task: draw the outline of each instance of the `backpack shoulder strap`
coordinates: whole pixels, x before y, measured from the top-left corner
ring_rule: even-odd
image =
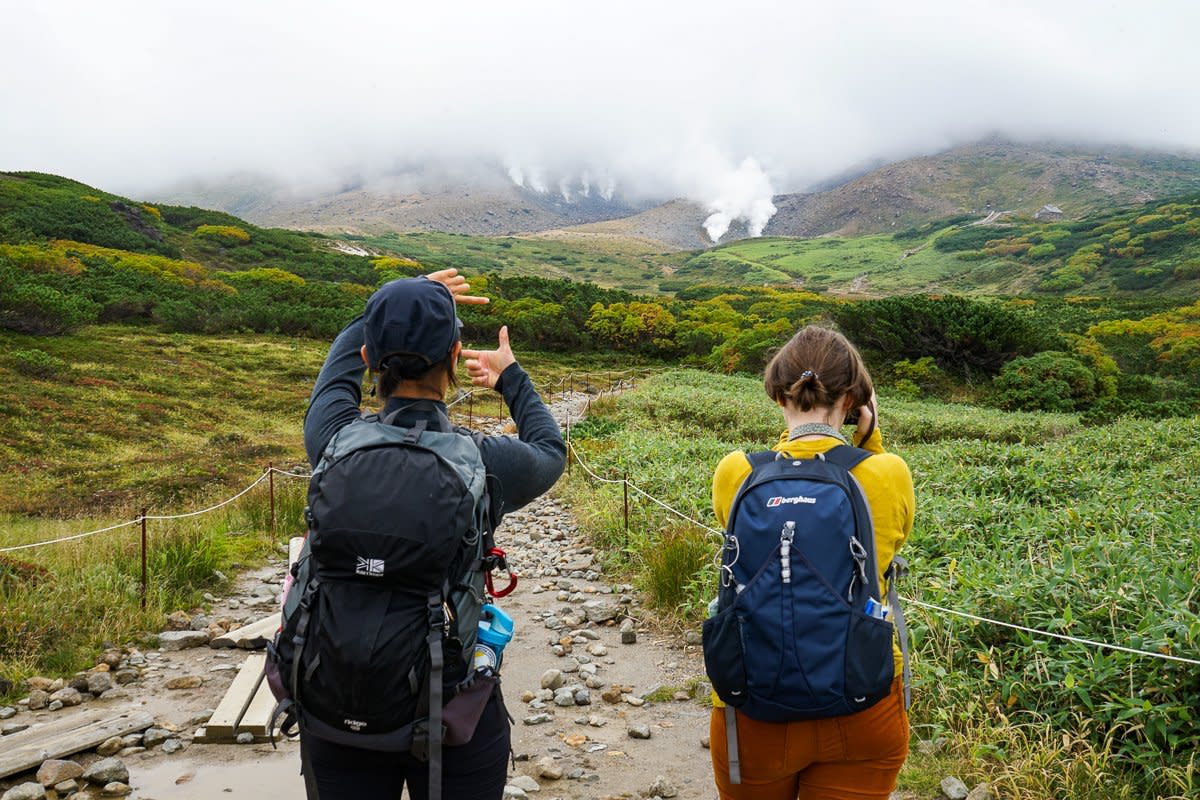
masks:
[[[760,468],[775,461],[778,457],[778,452],[773,450],[755,452],[746,454],[746,457],[751,466],[752,470]]]
[[[849,471],[873,455],[870,451],[846,445],[838,445],[823,454],[825,461],[832,463]]]

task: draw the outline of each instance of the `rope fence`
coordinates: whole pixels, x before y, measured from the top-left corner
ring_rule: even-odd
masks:
[[[0,548],[0,554],[23,551],[78,540],[138,525],[142,528],[142,570],[141,603],[145,608],[147,585],[146,562],[147,537],[146,528],[148,521],[168,521],[197,517],[220,509],[242,498],[267,480],[270,485],[270,527],[273,536],[276,529],[274,476],[307,480],[310,474],[279,469],[269,463],[260,476],[236,494],[213,505],[195,511],[166,515],[150,515],[144,511],[137,518],[97,529],[52,539]],[[928,611],[1015,630],[1031,635],[1055,639],[1093,648],[1109,650],[1192,665],[1200,665],[1200,660],[1181,656],[1145,650],[1042,630],[969,613],[902,596],[904,602]],[[621,484],[624,495],[624,528],[629,531],[629,491],[634,492],[669,513],[715,536],[724,537],[724,532],[701,521],[674,507],[632,482],[626,474],[619,478],[606,478],[591,468],[581,456],[571,439],[571,418],[569,410],[566,417],[566,441],[569,465],[575,463],[595,482],[608,485]],[[446,407],[451,408],[467,401],[473,425],[473,401],[475,390],[464,392]],[[541,383],[542,388],[572,386],[571,381],[580,379],[578,375],[572,373],[554,382]],[[594,394],[618,391],[626,383],[622,378]],[[627,370],[613,375],[632,375],[636,370]],[[586,376],[590,401],[591,376]]]
[[[1043,630],[952,609],[900,595],[901,600],[908,604],[933,612],[1019,631],[1031,635],[1055,639],[1092,648],[1123,652],[1139,656],[1200,666],[1200,659],[1191,658],[1125,646]],[[675,516],[692,524],[710,534],[724,537],[724,532],[697,520],[647,492],[630,481],[627,475],[621,478],[606,478],[600,475],[583,460],[570,438],[570,425],[568,421],[567,430],[567,445],[569,457],[592,479],[603,484],[623,484],[627,493],[629,489],[644,497]],[[626,498],[624,520],[625,531],[629,530],[629,515],[628,502]]]

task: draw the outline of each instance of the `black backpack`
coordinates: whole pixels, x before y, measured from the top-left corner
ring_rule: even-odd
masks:
[[[343,428],[330,440],[310,480],[306,516],[310,531],[300,556],[291,569],[294,581],[284,604],[282,628],[268,649],[266,676],[279,702],[274,716],[285,733],[295,733],[297,722],[317,737],[354,747],[393,752],[409,752],[430,763],[432,792],[439,788],[444,703],[459,693],[490,696],[496,678],[474,673],[474,651],[487,573],[504,558],[492,545],[495,512],[476,438],[470,431],[454,428],[439,409],[433,422],[422,421],[408,429],[392,424],[399,411],[384,419],[372,414]]]

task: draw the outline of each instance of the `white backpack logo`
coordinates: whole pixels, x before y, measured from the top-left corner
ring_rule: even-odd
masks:
[[[385,563],[383,560],[357,557],[356,566],[356,575],[375,577],[380,577],[384,575]]]

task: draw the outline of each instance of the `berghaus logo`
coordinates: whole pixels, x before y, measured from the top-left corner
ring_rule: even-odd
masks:
[[[814,504],[817,502],[815,497],[802,496],[783,497],[777,496],[769,498],[766,505],[769,508],[777,507],[785,505]]]

